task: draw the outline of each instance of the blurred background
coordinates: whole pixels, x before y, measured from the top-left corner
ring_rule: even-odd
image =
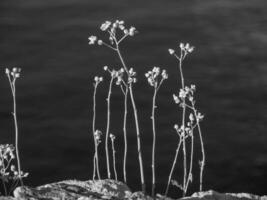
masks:
[[[197,87],[197,108],[206,115],[202,125],[207,160],[204,172],[204,190],[212,189],[222,192],[248,192],[262,195],[267,193],[267,127],[267,59],[266,55],[267,43],[267,1],[263,0],[170,0],[166,1],[160,0],[135,1],[123,0],[45,0],[0,0],[0,131],[0,143],[14,143],[14,131],[12,115],[12,97],[7,78],[4,72],[5,67],[22,67],[21,77],[17,82],[17,96],[21,160],[23,169],[31,174],[24,182],[28,185],[33,186],[66,179],[74,179],[87,180],[92,178],[93,168],[93,144],[91,128],[92,110],[93,79],[95,75],[104,76],[105,82],[100,85],[97,96],[97,128],[105,131],[106,121],[106,105],[107,87],[109,76],[102,71],[105,64],[115,68],[121,67],[115,53],[105,47],[89,46],[87,38],[91,34],[100,36],[105,40],[109,39],[98,29],[103,21],[120,19],[125,20],[126,25],[135,26],[139,32],[135,37],[127,39],[122,46],[122,53],[128,65],[134,67],[138,74],[138,82],[134,87],[136,101],[139,110],[143,157],[145,168],[145,177],[149,192],[151,183],[151,156],[152,134],[150,117],[153,90],[148,84],[143,74],[155,65],[167,69],[169,77],[160,90],[157,101],[158,108],[156,112],[157,130],[156,169],[157,192],[162,193],[165,189],[178,139],[173,129],[174,124],[180,122],[181,109],[173,103],[172,96],[180,88],[176,60],[168,54],[167,48],[178,48],[179,42],[188,42],[196,47],[194,51],[184,63],[184,72],[187,85],[194,83]],[[117,164],[120,181],[122,179],[123,134],[122,130],[123,110],[123,97],[119,88],[115,86],[112,94],[111,131],[116,136]],[[135,128],[132,113],[129,117],[128,132],[129,145],[128,162],[128,185],[134,190],[141,190],[137,157]],[[193,184],[190,188],[189,194],[198,190],[200,149],[198,140],[196,148]],[[179,161],[173,178],[182,182],[182,160],[179,156]],[[101,153],[101,176],[106,177],[105,159],[102,142]],[[171,196],[179,195],[178,189],[171,187]]]

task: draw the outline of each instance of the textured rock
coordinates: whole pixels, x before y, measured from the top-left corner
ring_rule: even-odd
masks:
[[[259,196],[251,194],[245,193],[219,193],[215,191],[211,190],[207,191],[194,193],[192,196],[188,197],[182,198],[182,200],[267,200],[267,196]]]
[[[124,199],[128,197],[132,194],[129,188],[123,183],[112,180],[83,181],[71,180],[59,182],[45,185],[34,188],[26,187],[27,186],[15,188],[14,194],[15,198],[29,200],[41,199],[46,200],[61,200],[76,199],[80,200],[99,199]]]
[[[128,186],[118,181],[112,180],[108,180],[86,181],[68,180],[60,182],[48,184],[33,188],[25,186],[16,188],[14,192],[14,197],[0,197],[0,200],[95,200],[99,199],[110,200],[108,199],[117,200],[153,200],[153,198],[140,192],[141,191],[132,193]],[[192,196],[179,199],[180,200],[267,200],[267,196],[259,196],[246,193],[220,193],[210,190],[210,191],[194,193]],[[157,194],[156,200],[174,200],[158,194]]]

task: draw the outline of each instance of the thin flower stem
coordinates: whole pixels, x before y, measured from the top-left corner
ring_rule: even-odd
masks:
[[[176,151],[172,166],[169,176],[167,186],[165,192],[165,196],[167,196],[169,189],[170,184],[174,170],[177,160],[180,148],[182,141],[181,136],[180,136],[178,145]]]
[[[154,88],[154,91],[152,105],[152,114],[151,118],[152,122],[153,138],[152,151],[152,190],[151,194],[154,199],[155,197],[155,150],[156,140],[156,136],[155,119],[155,115],[156,103],[157,87],[157,83]]]
[[[115,155],[116,151],[115,150],[114,139],[111,139],[112,144],[113,158],[113,166],[115,178],[116,182],[118,179],[117,178],[116,163],[116,159]]]
[[[99,179],[101,179],[99,167],[98,150],[98,146],[97,141],[95,135],[94,135],[96,130],[95,129],[96,110],[96,95],[98,83],[95,83],[94,87],[93,102],[93,113],[92,128],[94,140],[95,151],[94,160],[94,165],[93,180],[95,176],[95,171],[97,172],[98,178]]]
[[[197,117],[197,110],[196,110],[193,102],[192,105],[195,117],[197,121],[197,126],[199,134],[201,146],[202,156],[202,161],[200,161],[200,185],[199,190],[202,191],[203,189],[203,174],[205,163],[205,155],[204,144],[202,134],[201,128],[199,123],[199,119]]]
[[[109,179],[111,178],[110,167],[109,159],[108,144],[108,140],[110,125],[110,99],[112,91],[112,88],[114,77],[115,76],[111,75],[111,78],[109,86],[108,96],[106,100],[107,100],[107,122],[106,133],[105,144],[106,158],[107,170],[107,174]]]
[[[183,196],[187,195],[186,194],[186,188],[187,170],[187,162],[186,149],[185,132],[185,117],[186,111],[185,102],[185,98],[182,98],[183,105],[182,120],[182,128],[183,126],[182,132],[183,130],[182,134],[183,152],[183,157],[184,157],[183,161],[184,167],[183,186]],[[179,66],[181,81],[183,91],[184,89],[184,79],[182,67],[182,60],[183,62],[182,55],[182,50],[181,52],[181,56],[179,60]]]
[[[10,85],[11,87],[13,99],[13,110],[12,114],[14,119],[15,133],[15,148],[16,148],[15,150],[17,159],[17,163],[18,167],[19,179],[22,187],[24,185],[23,182],[22,178],[21,177],[22,173],[21,175],[21,167],[19,154],[19,150],[18,146],[19,148],[18,142],[19,138],[18,133],[18,126],[16,108],[17,108],[16,105],[16,91],[15,84],[16,78],[14,78],[12,82],[9,82],[12,84]],[[10,80],[10,78],[8,79]]]
[[[191,123],[191,132],[192,130],[191,135],[191,151],[190,160],[190,164],[188,176],[185,190],[187,191],[190,180],[192,183],[192,177],[193,179],[192,174],[193,161],[194,147],[194,140],[193,127]]]
[[[93,162],[93,175],[92,179],[95,180],[96,168],[96,153],[94,153]]]
[[[144,178],[143,165],[141,149],[140,134],[140,132],[138,118],[137,110],[133,94],[132,85],[132,83],[130,83],[128,87],[129,87],[129,91],[132,105],[134,113],[136,129],[137,139],[137,146],[138,154],[139,164],[141,180],[142,188],[142,190],[145,194],[145,183]],[[117,44],[117,53],[122,64],[129,78],[129,72],[127,67],[120,52],[119,47]]]
[[[128,105],[127,106],[128,102],[128,87],[125,88],[124,97],[124,117],[123,124],[124,140],[124,153],[123,168],[124,182],[127,183],[127,176],[126,169],[127,155],[127,151],[128,147],[127,142],[127,117],[128,107],[127,109]]]
[[[103,45],[104,45],[109,48],[115,51],[116,51],[116,48],[115,48],[108,44],[104,42],[103,41]]]

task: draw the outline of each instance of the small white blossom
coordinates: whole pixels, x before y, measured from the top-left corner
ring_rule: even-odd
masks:
[[[170,55],[173,55],[175,52],[173,49],[168,49]]]
[[[10,71],[7,67],[5,70],[6,75],[7,74],[11,73],[10,72]]]
[[[94,45],[97,40],[97,37],[92,35],[93,36],[88,37],[89,43],[89,45]]]
[[[173,98],[175,103],[178,104],[180,103],[180,99],[178,98],[179,97],[174,94],[173,95]]]
[[[110,21],[107,21],[103,23],[100,28],[102,31],[105,31],[110,27],[111,23]]]
[[[162,73],[161,74],[163,79],[168,79],[168,75],[166,71],[167,70],[162,70]]]
[[[108,135],[110,136],[110,139],[114,141],[116,137],[112,134]]]
[[[204,117],[204,115],[203,115],[199,112],[198,112],[196,117],[197,121],[201,121]]]
[[[187,94],[187,92],[185,90],[181,89],[180,88],[179,97],[182,98],[186,98]]]
[[[194,120],[194,115],[191,113],[190,112],[189,119],[192,123]]]
[[[104,66],[103,68],[105,72],[106,71],[108,70],[108,66]]]
[[[132,36],[134,36],[136,32],[136,28],[134,27],[130,27],[129,31],[129,35]]]

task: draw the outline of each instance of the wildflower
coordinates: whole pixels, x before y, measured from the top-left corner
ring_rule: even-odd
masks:
[[[168,73],[167,75],[166,70],[162,70],[162,73],[161,74],[163,79],[168,79]]]
[[[129,31],[129,35],[132,36],[134,36],[136,32],[136,28],[134,27],[130,27]]]
[[[115,140],[116,137],[112,134],[110,134],[110,136],[111,140]]]
[[[103,68],[105,72],[106,71],[108,70],[108,66],[104,66]]]
[[[111,23],[110,21],[106,21],[101,25],[100,29],[103,31],[105,31],[110,27]]]
[[[201,121],[204,117],[204,115],[203,115],[199,112],[198,111],[196,117],[197,121]]]
[[[101,141],[100,139],[101,139],[102,132],[100,130],[96,130],[94,134],[95,138],[98,143],[102,142]]]
[[[182,98],[186,98],[187,92],[185,90],[181,89],[180,88],[179,97]]]
[[[189,119],[192,123],[194,121],[194,117],[192,113],[190,113],[189,118]]]
[[[185,53],[192,53],[194,49],[194,48],[192,45],[191,47],[189,43],[183,44],[185,43],[180,43],[180,49],[183,51],[185,51]]]
[[[5,72],[7,75],[10,73],[10,70],[7,68],[6,67]]]
[[[196,90],[196,86],[192,84],[191,84],[190,88],[191,86],[191,90],[195,91]]]
[[[173,55],[175,52],[173,49],[168,49],[170,55]]]
[[[89,45],[94,45],[97,39],[97,37],[92,35],[93,36],[88,37],[89,43]]]
[[[126,29],[123,30],[125,31],[123,31],[125,35],[128,35],[129,33],[130,32]]]
[[[178,97],[179,96],[177,96],[174,94],[173,93],[173,98],[176,104],[179,104],[180,102],[180,101]]]
[[[134,68],[130,68],[129,72],[129,76],[135,76],[136,74],[136,72],[132,69]]]
[[[94,79],[97,84],[103,81],[103,77],[101,77],[95,76]]]
[[[13,173],[16,169],[14,165],[11,165],[10,169]]]

